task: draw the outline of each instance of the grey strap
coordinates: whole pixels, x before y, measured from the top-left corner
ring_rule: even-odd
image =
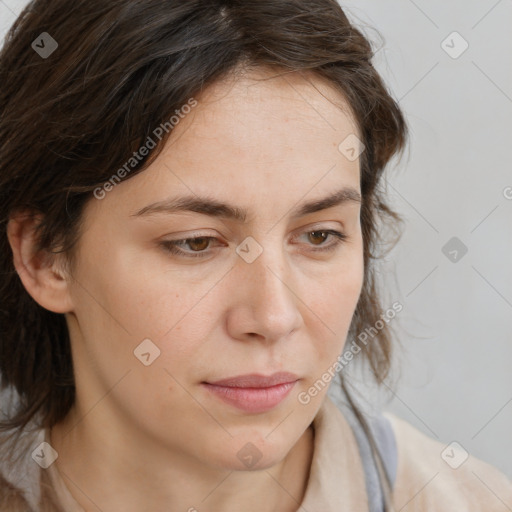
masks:
[[[390,480],[392,489],[396,480],[398,456],[397,450],[396,440],[390,421],[381,414],[378,416],[373,418],[371,422],[371,428],[380,453],[383,460],[384,468]],[[384,510],[384,500],[382,495],[381,510]],[[381,483],[381,493],[382,491],[382,481]]]
[[[341,411],[352,428],[357,441],[365,475],[367,492],[370,512],[384,512],[384,497],[382,487],[379,476],[371,450],[371,446],[358,420],[349,404],[342,400],[333,400]],[[381,414],[374,416],[368,416],[365,411],[360,409],[368,423],[383,460],[385,470],[389,477],[393,486],[396,479],[397,465],[397,450],[396,441],[392,427],[388,419]]]

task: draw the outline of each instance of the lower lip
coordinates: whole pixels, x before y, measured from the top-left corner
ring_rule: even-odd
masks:
[[[258,413],[267,411],[275,407],[285,399],[295,385],[297,381],[285,383],[265,388],[245,388],[220,386],[207,383],[202,383],[205,387],[223,401],[247,412]]]

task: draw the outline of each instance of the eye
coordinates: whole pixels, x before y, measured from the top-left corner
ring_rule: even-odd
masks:
[[[210,244],[210,241],[218,239],[212,237],[201,236],[203,237],[188,238],[180,240],[168,241],[163,241],[161,244],[164,249],[170,253],[173,254],[186,257],[204,257],[209,255],[210,251],[206,251]],[[178,248],[181,246],[188,246],[193,250],[189,251]]]
[[[318,230],[311,231],[304,233],[312,243],[313,246],[316,246],[320,248],[314,248],[312,252],[325,252],[334,250],[342,243],[348,238],[345,234],[335,230],[326,230],[316,229]],[[335,237],[331,243],[327,244],[323,243],[330,237]]]

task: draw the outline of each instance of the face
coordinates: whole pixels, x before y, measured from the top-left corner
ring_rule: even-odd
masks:
[[[177,124],[163,152],[145,171],[116,185],[101,199],[92,199],[85,209],[83,234],[78,247],[77,265],[70,283],[73,311],[68,314],[77,387],[77,407],[84,415],[101,397],[101,419],[112,428],[133,432],[167,450],[195,459],[208,466],[227,469],[246,469],[240,450],[249,443],[259,459],[252,468],[267,468],[284,458],[312,421],[327,392],[328,383],[314,395],[307,391],[333,366],[344,345],[363,281],[363,246],[360,222],[360,189],[359,160],[347,159],[338,147],[347,137],[359,134],[341,96],[318,79],[291,74],[281,78],[254,71],[243,78],[216,83],[196,98],[198,104]],[[218,381],[244,375],[270,376],[279,372],[291,372],[270,389],[240,389],[244,386],[270,386],[272,382],[239,381],[235,387],[211,385]],[[176,208],[177,201],[185,196],[195,200],[192,210]],[[339,192],[337,204],[317,202]],[[100,408],[86,417],[94,422]],[[216,203],[206,208],[204,201]]]

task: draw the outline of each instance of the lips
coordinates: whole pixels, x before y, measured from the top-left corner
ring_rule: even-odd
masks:
[[[233,377],[207,383],[213,385],[226,387],[249,388],[266,388],[282,384],[291,383],[296,381],[300,378],[293,373],[287,372],[279,372],[269,376],[264,376],[257,374],[250,374]]]
[[[272,409],[282,402],[288,395],[299,379],[297,375],[287,372],[280,372],[269,376],[264,376],[256,374],[244,375],[233,377],[212,382],[206,382],[202,383],[203,387],[212,395],[224,402],[239,409],[249,413],[260,413],[268,411]]]

